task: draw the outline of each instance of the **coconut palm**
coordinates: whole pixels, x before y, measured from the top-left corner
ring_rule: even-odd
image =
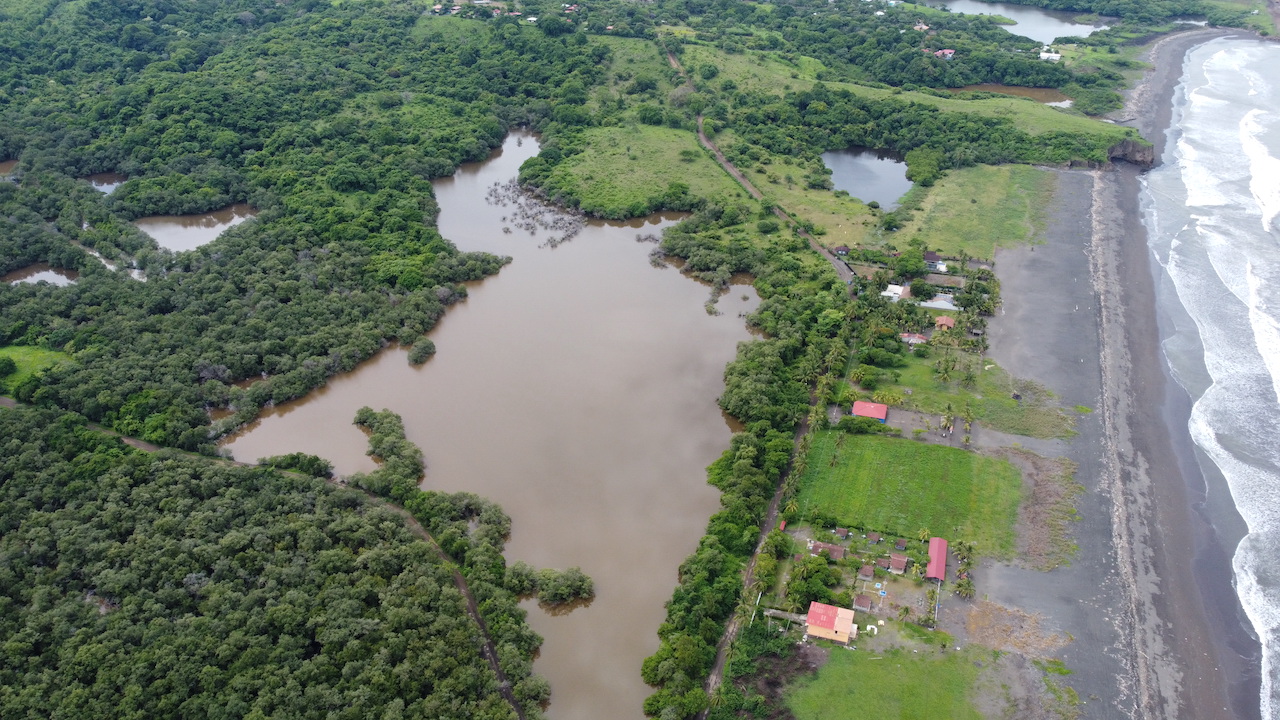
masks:
[[[955,593],[964,599],[971,599],[976,595],[976,590],[972,579],[966,577],[959,580],[955,585]]]

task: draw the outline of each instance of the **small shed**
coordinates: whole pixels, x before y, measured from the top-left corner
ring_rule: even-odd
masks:
[[[873,604],[873,600],[871,596],[864,594],[860,594],[855,597],[854,608],[855,610],[865,612],[870,612]]]
[[[874,544],[878,544],[881,540],[882,537],[880,533],[876,532],[869,532],[866,537],[869,543]]]
[[[946,540],[938,537],[932,537],[929,542],[929,560],[924,578],[939,581],[945,580],[948,549],[948,544]]]
[[[904,538],[900,538],[895,541],[895,549],[900,551],[906,549],[908,541]]]
[[[858,579],[863,580],[872,580],[874,577],[874,565],[863,565],[860,569],[858,575]]]
[[[842,245],[840,246],[836,246],[833,250],[834,254],[841,256],[846,256],[850,253],[850,248],[846,246]]]
[[[866,417],[875,419],[882,423],[887,423],[888,406],[884,404],[865,401],[855,401],[852,408],[852,415],[860,417]]]
[[[951,329],[955,327],[955,320],[953,317],[942,315],[935,318],[935,328],[939,330],[944,329]]]
[[[884,291],[880,292],[880,296],[886,298],[891,302],[897,302],[904,297],[910,297],[909,289],[901,285],[889,284]]]
[[[835,528],[834,533],[838,538],[843,539],[847,539],[850,533],[847,528]]]
[[[857,636],[857,630],[854,624],[854,610],[846,608],[840,608],[815,601],[810,606],[806,619],[806,631],[809,635],[834,641],[839,643],[846,644]]]
[[[888,569],[890,565],[890,559],[882,557],[875,560],[875,565],[883,569]]]
[[[889,572],[900,575],[905,573],[908,562],[908,557],[905,555],[897,553],[893,553],[890,557]]]

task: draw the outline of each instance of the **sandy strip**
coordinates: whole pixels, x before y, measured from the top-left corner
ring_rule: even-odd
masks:
[[[1185,429],[1190,400],[1169,377],[1161,350],[1153,269],[1138,201],[1140,169],[1126,164],[1104,171],[1060,171],[1044,245],[999,251],[996,265],[1005,299],[1001,314],[991,322],[992,357],[1013,374],[1037,380],[1056,392],[1066,406],[1083,405],[1099,411],[1080,417],[1077,434],[1060,452],[1080,465],[1076,478],[1088,488],[1078,505],[1082,518],[1076,532],[1080,550],[1072,565],[1046,574],[1002,565],[983,569],[991,600],[1040,614],[1074,639],[1062,656],[1075,673],[1068,681],[1080,695],[1085,718],[1258,718],[1257,648],[1239,622],[1243,616],[1230,584],[1229,551],[1240,536],[1228,519],[1210,522],[1201,508],[1204,484]],[[1147,55],[1154,67],[1129,94],[1124,112],[1161,151],[1186,51],[1227,32],[1203,29],[1161,38]]]

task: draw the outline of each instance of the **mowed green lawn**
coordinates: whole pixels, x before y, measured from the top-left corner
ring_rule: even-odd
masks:
[[[0,393],[11,394],[11,389],[37,371],[68,359],[68,355],[64,353],[30,346],[7,346],[0,348],[0,357],[10,357],[15,363],[18,369],[15,373],[0,379]]]
[[[881,655],[838,648],[832,650],[828,661],[814,677],[804,680],[786,691],[785,701],[798,720],[845,720],[849,718],[863,718],[883,720],[978,720],[982,718],[971,702],[972,688],[980,671],[974,661],[989,660],[990,654],[974,647],[938,655],[899,649]]]
[[[815,437],[798,499],[801,509],[823,512],[844,523],[914,538],[921,528],[952,541],[961,539],[973,542],[978,553],[996,557],[1011,557],[1015,548],[1015,524],[1022,493],[1021,473],[1008,462],[953,448],[926,444],[912,439],[847,434],[827,430]]]

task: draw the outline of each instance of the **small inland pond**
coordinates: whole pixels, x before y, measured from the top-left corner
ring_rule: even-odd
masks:
[[[882,207],[890,210],[896,208],[900,200],[911,188],[913,183],[906,178],[907,167],[902,157],[890,151],[859,147],[825,152],[821,156],[824,163],[832,172],[831,180],[836,190],[843,190],[865,203],[876,201]]]
[[[258,210],[246,204],[235,204],[219,210],[201,214],[166,216],[153,216],[141,218],[134,221],[135,226],[154,238],[161,247],[177,252],[192,250],[212,241],[228,228],[243,222],[256,215]]]
[[[555,720],[640,719],[648,688],[639,676],[642,660],[657,649],[657,634],[682,561],[693,551],[717,505],[717,492],[706,484],[705,469],[728,445],[731,430],[717,405],[725,364],[734,357],[737,343],[751,338],[742,316],[759,305],[753,287],[734,284],[719,300],[719,316],[704,312],[710,289],[670,267],[655,268],[647,258],[654,245],[636,237],[657,234],[675,218],[652,217],[625,223],[587,222],[578,235],[552,248],[545,235],[519,228],[516,206],[490,204],[498,191],[539,148],[532,134],[513,132],[488,161],[462,166],[454,176],[436,181],[440,232],[464,251],[482,250],[514,258],[498,275],[469,285],[469,299],[451,308],[431,335],[439,352],[421,368],[410,367],[405,349],[391,348],[301,400],[268,411],[226,445],[240,461],[301,450],[331,459],[340,474],[372,469],[364,435],[351,421],[362,405],[401,413],[409,439],[423,448],[427,464],[424,489],[476,492],[501,504],[514,522],[506,557],[541,567],[580,567],[595,580],[597,596],[591,604],[555,616],[526,601],[531,626],[546,639],[534,669],[552,683],[549,717]]]
[[[85,178],[96,190],[105,194],[109,194],[129,179],[125,175],[114,172],[103,172],[101,173],[96,173]]]
[[[38,263],[0,276],[0,284],[34,283],[46,282],[56,286],[65,286],[75,283],[79,276],[79,271],[53,267],[46,263]]]
[[[1082,13],[1048,10],[1037,7],[979,0],[925,0],[924,4],[933,7],[946,8],[955,13],[997,15],[1013,20],[1016,24],[1004,26],[1008,32],[1048,44],[1053,43],[1058,37],[1075,36],[1085,37],[1108,26],[1100,21],[1081,23],[1076,20]]]

